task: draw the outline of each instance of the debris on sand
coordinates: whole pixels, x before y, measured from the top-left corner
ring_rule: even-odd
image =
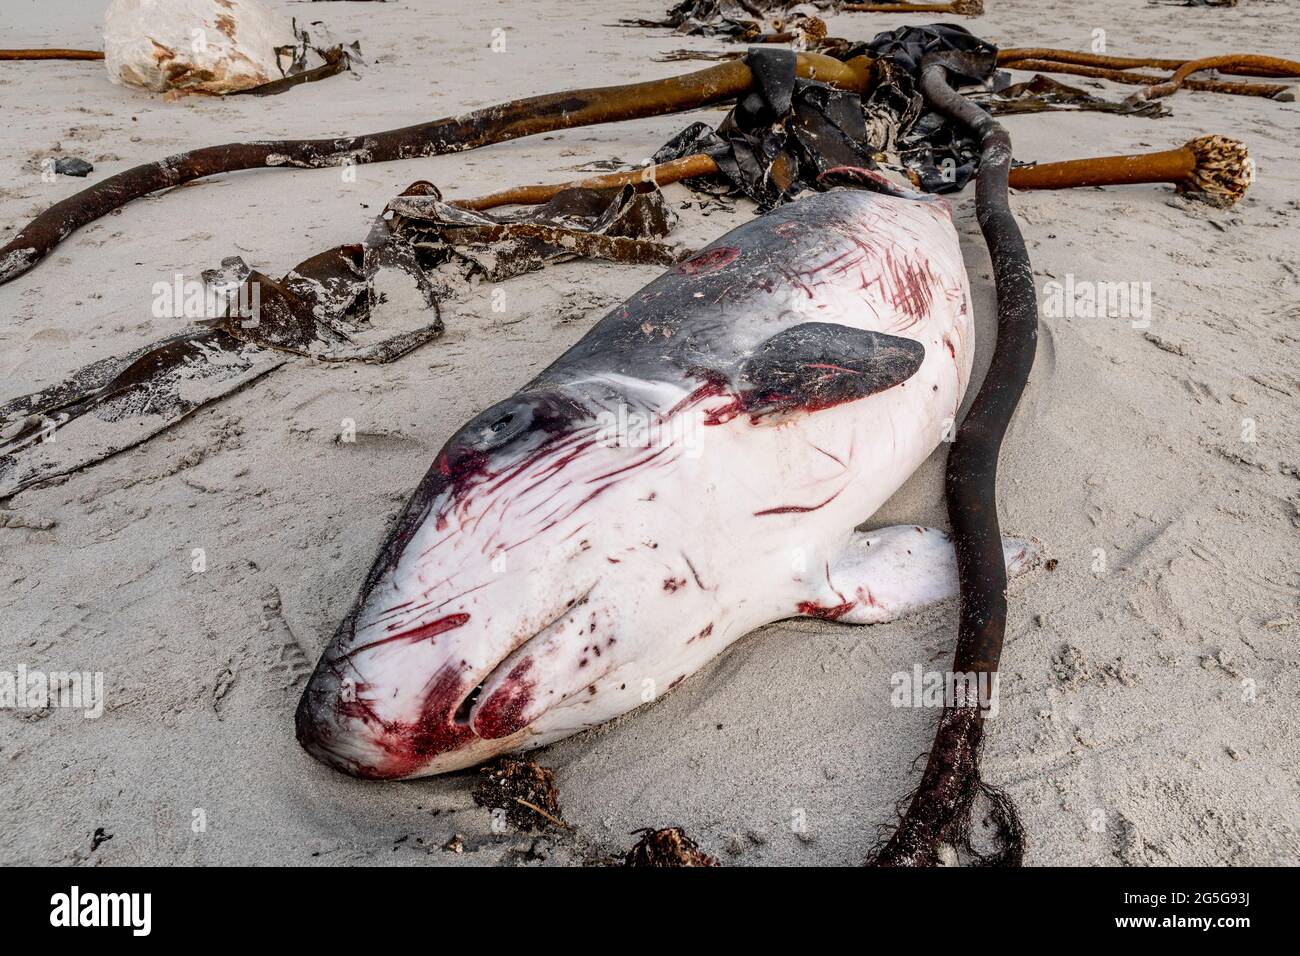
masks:
[[[465,850],[464,839],[461,834],[454,834],[448,841],[441,846],[442,851],[458,854],[462,854]]]
[[[473,798],[476,804],[489,810],[503,810],[507,821],[514,827],[525,832],[551,825],[568,828],[561,816],[558,788],[554,785],[554,772],[529,760],[510,757],[502,757],[480,768],[480,778],[473,791]]]
[[[269,10],[258,0],[114,0],[104,14],[104,61],[111,81],[177,97],[189,94],[223,95],[269,87],[263,92],[278,92],[289,86],[347,70],[358,49],[329,45],[319,24],[312,24],[314,39],[294,23]]]
[[[282,77],[279,49],[295,45],[291,24],[255,0],[116,0],[105,11],[104,30],[105,61],[110,79],[116,84],[141,87],[150,91],[222,94],[253,87]]]
[[[162,283],[155,288],[157,316],[197,320],[184,330],[124,355],[101,359],[76,371],[69,380],[0,404],[0,499],[33,485],[78,470],[142,442],[197,410],[273,371],[295,356],[323,363],[358,361],[382,364],[396,360],[443,333],[438,301],[463,295],[480,279],[498,281],[575,257],[667,265],[683,259],[690,251],[661,242],[678,220],[653,182],[606,190],[567,189],[542,206],[506,215],[491,215],[445,203],[434,185],[419,181],[393,201],[363,243],[339,246],[305,260],[278,281],[251,268],[238,257],[223,259],[222,268],[203,272],[203,282]]]
[[[75,177],[86,177],[94,168],[91,163],[82,159],[73,157],[61,157],[55,161],[54,168],[55,173]]]
[[[641,834],[640,838],[624,858],[622,865],[626,867],[715,867],[720,866],[716,859],[706,853],[677,826],[660,829],[645,828],[636,832]]]

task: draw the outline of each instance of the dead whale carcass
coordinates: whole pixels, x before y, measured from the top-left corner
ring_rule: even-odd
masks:
[[[371,778],[408,778],[459,769],[501,753],[551,742],[616,717],[665,692],[753,628],[799,613],[861,624],[884,621],[957,592],[952,548],[943,532],[907,526],[868,533],[854,531],[907,479],[950,430],[971,373],[974,339],[968,283],[949,209],[943,201],[837,188],[782,207],[725,235],[637,292],[521,391],[475,417],[448,441],[414,494],[302,696],[297,715],[298,739],[311,754],[348,773]],[[1032,548],[1012,542],[1006,552],[1014,571],[1031,560]]]

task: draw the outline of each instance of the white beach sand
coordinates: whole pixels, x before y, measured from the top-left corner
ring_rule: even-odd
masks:
[[[1063,112],[1007,118],[1020,160],[1052,160],[1171,147],[1207,131],[1244,139],[1258,163],[1258,181],[1237,208],[1217,210],[1152,186],[1014,196],[1039,279],[1150,283],[1151,326],[1135,330],[1128,318],[1043,317],[1038,361],[1002,456],[999,507],[1007,533],[1039,537],[1059,564],[1013,586],[1000,715],[989,726],[984,775],[1010,792],[1025,819],[1029,864],[1300,864],[1300,481],[1300,105],[1181,91],[1164,119]],[[134,450],[0,505],[0,668],[103,671],[108,705],[98,721],[65,710],[0,712],[0,863],[380,863],[470,866],[522,861],[534,836],[491,832],[489,816],[469,798],[474,772],[393,785],[355,781],[315,763],[294,742],[292,716],[304,678],[350,604],[388,524],[444,440],[466,419],[523,383],[658,269],[576,261],[507,283],[508,309],[448,308],[445,336],[390,366],[292,363]],[[929,747],[935,711],[890,707],[889,675],[952,660],[954,603],[915,618],[869,629],[796,619],[757,631],[653,706],[534,755],[556,771],[568,832],[549,836],[546,863],[576,862],[626,850],[637,827],[679,825],[726,864],[857,864],[917,777],[911,762]],[[528,94],[686,72],[706,64],[652,62],[668,49],[716,49],[720,42],[610,25],[620,16],[659,16],[669,0],[404,0],[391,3],[271,3],[291,16],[324,20],[338,39],[359,39],[370,70],[269,97],[163,99],[108,84],[101,62],[0,63],[0,237],[90,181],[189,147],[253,138],[323,136],[393,128]],[[237,256],[275,276],[319,250],[365,237],[371,218],[412,180],[429,179],[457,198],[525,182],[566,181],[595,159],[641,160],[690,121],[722,117],[711,111],[529,138],[460,155],[339,170],[241,172],[141,200],[73,235],[44,264],[0,289],[0,401],[58,381],[92,359],[128,351],[175,328],[150,314],[151,286]],[[1234,51],[1294,55],[1296,8],[1283,0],[1244,0],[1235,10],[1188,9],[1129,0],[988,0],[989,14],[959,23],[999,45],[1087,48],[1100,27],[1112,53],[1184,57]],[[2,46],[99,47],[101,0],[6,0],[0,8]],[[941,449],[869,524],[944,524]],[[977,367],[987,363],[994,294],[968,191],[955,201],[982,335]],[[677,240],[700,246],[753,213],[741,202],[733,215],[684,207]],[[859,14],[831,18],[830,33],[859,39],[927,16]],[[94,162],[91,180],[41,181],[40,159],[66,153]],[[358,423],[355,445],[334,441],[347,418]],[[206,549],[207,572],[191,573],[191,549]],[[464,835],[464,854],[439,849],[455,833]],[[506,51],[490,50],[494,29],[505,30]]]

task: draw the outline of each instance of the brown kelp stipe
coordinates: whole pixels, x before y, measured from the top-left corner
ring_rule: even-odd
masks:
[[[1036,60],[1120,70],[1139,68],[1177,71],[1193,60],[1181,59],[1130,57],[1096,54],[1050,48],[1006,48],[997,53],[997,64],[1004,67],[1016,61]],[[1242,54],[1236,54],[1215,68],[1219,73],[1260,77],[1300,77],[1300,63],[1282,58]]]
[[[1162,97],[1182,88],[1198,91],[1273,98],[1293,95],[1293,86],[1278,84],[1255,84],[1217,80],[1197,80],[1189,78],[1196,72],[1212,69],[1221,74],[1277,78],[1300,78],[1300,62],[1278,57],[1249,54],[1231,54],[1191,60],[1111,56],[1045,48],[1010,48],[998,52],[997,64],[1007,69],[1078,75],[1149,87],[1130,98],[1136,102]],[[1138,68],[1174,71],[1169,78],[1133,71]]]
[[[1254,178],[1254,168],[1244,143],[1226,137],[1211,135],[1197,138],[1176,149],[1154,153],[1082,159],[1015,168],[1009,173],[1009,186],[1019,190],[1062,189],[1114,185],[1172,183],[1180,193],[1220,206],[1231,206],[1241,199]],[[538,205],[549,201],[563,190],[578,188],[604,189],[651,181],[660,186],[720,172],[716,161],[707,154],[693,154],[662,164],[562,183],[519,186],[475,198],[452,200],[450,204],[465,209],[481,211],[511,205]]]
[[[1018,189],[1054,189],[1078,187],[1152,183],[1173,183],[1179,192],[1219,206],[1231,206],[1240,200],[1253,180],[1255,171],[1244,143],[1226,137],[1211,135],[1196,138],[1176,149],[1154,153],[1076,160],[1012,169],[1010,176],[1010,187]]]
[[[993,265],[998,313],[996,344],[989,369],[948,454],[945,487],[960,584],[959,626],[953,673],[978,675],[979,680],[996,680],[1007,618],[1006,575],[995,496],[999,449],[1034,362],[1038,320],[1035,284],[1027,249],[1008,202],[1008,180],[1012,158],[1010,136],[992,117],[949,86],[946,68],[939,62],[923,67],[920,90],[935,109],[968,127],[980,138],[981,156],[976,195],[976,213]],[[872,855],[869,863],[888,866],[931,866],[940,863],[940,845],[970,847],[969,819],[977,793],[986,796],[1003,846],[998,854],[984,862],[1018,866],[1023,856],[1023,833],[1011,799],[979,778],[979,759],[984,723],[976,701],[958,701],[945,705],[920,784],[893,834]]]
[[[511,205],[535,205],[547,202],[566,189],[575,188],[605,189],[652,181],[661,186],[696,177],[719,173],[719,167],[713,158],[705,154],[694,154],[654,166],[592,177],[569,183],[531,185],[512,188],[470,199],[452,200],[450,204],[461,208],[479,211]]]
[[[51,49],[12,49],[0,50],[0,61],[37,60],[104,60],[104,55],[103,51],[50,48]]]
[[[1164,81],[1134,93],[1129,99],[1139,101],[1154,99],[1169,95],[1181,88],[1192,74],[1207,70],[1229,67],[1261,69],[1265,68],[1274,69],[1288,64],[1297,67],[1297,72],[1287,75],[1300,76],[1300,64],[1273,57],[1242,54],[1229,54],[1231,55],[1210,57],[1187,62],[1177,69],[1171,77]]]
[[[1165,78],[1155,74],[1062,63],[1054,61],[1029,59],[1004,63],[1006,69],[1049,73],[1075,75],[1108,80],[1124,84],[1154,87],[1164,82]],[[1201,80],[1185,79],[1181,85],[1191,91],[1269,98],[1285,97],[1294,90],[1290,85],[1239,82],[1218,80]]]
[[[306,140],[257,141],[208,147],[186,152],[121,172],[49,207],[0,249],[0,285],[29,270],[73,231],[142,196],[216,174],[254,168],[314,168],[389,161],[451,153],[531,135],[596,124],[668,114],[727,101],[748,90],[754,81],[749,66],[736,60],[682,76],[618,86],[569,91],[526,98],[422,124],[352,137]],[[820,54],[800,53],[797,58],[797,75],[863,93],[871,76],[871,60],[863,56],[845,63]]]
[[[952,0],[952,2],[943,3],[849,3],[844,5],[843,10],[847,12],[892,12],[915,13],[947,13],[973,17],[982,15],[984,11],[983,0]]]

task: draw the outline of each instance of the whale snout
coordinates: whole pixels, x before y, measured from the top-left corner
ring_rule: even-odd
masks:
[[[444,772],[473,764],[489,756],[469,725],[467,715],[475,695],[475,686],[463,676],[460,666],[444,665],[424,685],[417,709],[406,719],[386,715],[386,702],[373,696],[375,688],[347,677],[332,662],[322,661],[303,694],[294,719],[298,743],[313,757],[338,770],[365,779],[399,779],[431,772]]]
[[[561,689],[578,679],[578,666],[564,668],[553,661],[560,640],[576,631],[578,622],[597,619],[584,597],[571,599],[524,624],[514,637],[494,623],[493,614],[456,613],[377,637],[374,627],[362,629],[322,658],[301,697],[294,722],[301,747],[324,764],[351,775],[368,779],[398,779],[447,772],[476,764],[508,750],[533,734],[530,726],[551,706],[570,695]],[[532,671],[536,654],[541,675],[550,679],[545,697],[535,702],[532,692],[540,689]]]

